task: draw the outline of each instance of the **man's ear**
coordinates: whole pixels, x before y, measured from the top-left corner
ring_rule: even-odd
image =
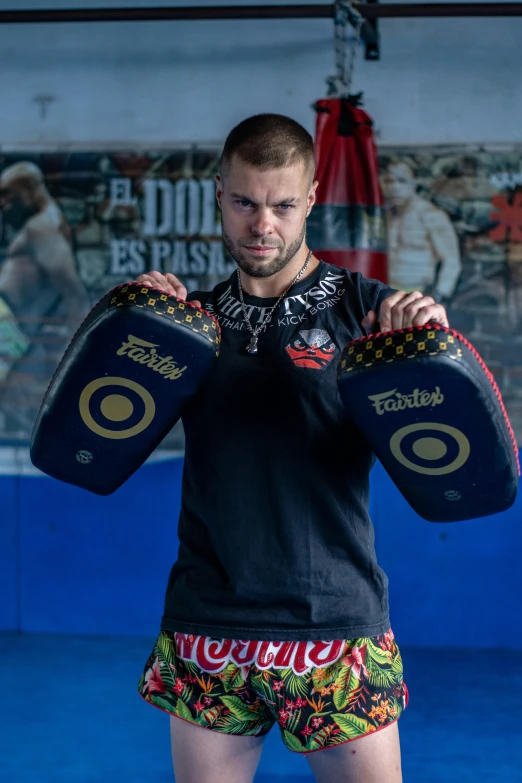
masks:
[[[307,212],[306,217],[308,217],[316,200],[316,190],[318,186],[318,181],[314,181],[311,186],[308,196],[307,201]]]
[[[223,184],[220,175],[218,174],[219,175],[215,175],[216,189],[216,199],[219,207],[221,210],[221,203],[223,195]]]

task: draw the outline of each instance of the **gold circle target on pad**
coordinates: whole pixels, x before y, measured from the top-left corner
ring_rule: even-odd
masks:
[[[456,471],[465,464],[469,457],[471,450],[469,440],[459,429],[444,424],[427,422],[408,425],[398,430],[390,439],[390,449],[395,458],[404,466],[416,472],[428,475],[444,475]],[[403,454],[401,446],[403,439],[408,435],[416,432],[423,433],[427,431],[442,432],[452,437],[457,444],[459,450],[457,455],[453,461],[446,465],[438,467],[427,467],[417,464],[410,460]],[[412,445],[412,450],[417,457],[424,460],[440,460],[447,454],[447,447],[442,438],[421,436]]]
[[[104,377],[92,381],[85,387],[80,396],[79,404],[80,414],[83,421],[89,429],[102,437],[113,439],[123,439],[132,437],[144,431],[151,423],[155,414],[155,403],[150,393],[141,385],[131,380],[120,377]],[[145,406],[145,411],[140,421],[132,427],[122,430],[116,430],[101,426],[94,420],[90,408],[90,402],[93,395],[97,390],[106,386],[119,386],[133,391],[138,394]],[[135,410],[131,399],[123,394],[112,393],[104,397],[100,405],[101,414],[109,422],[119,422],[127,420]]]

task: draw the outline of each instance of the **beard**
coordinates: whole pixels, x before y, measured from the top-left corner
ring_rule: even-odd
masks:
[[[301,247],[306,235],[306,221],[304,224],[298,237],[286,247],[281,248],[275,258],[269,261],[258,261],[249,259],[245,253],[243,253],[240,246],[236,246],[231,238],[227,233],[222,223],[222,237],[223,243],[227,251],[236,262],[241,270],[250,277],[259,278],[266,278],[274,275],[287,266],[294,257]],[[267,247],[273,247],[270,244],[259,243]]]

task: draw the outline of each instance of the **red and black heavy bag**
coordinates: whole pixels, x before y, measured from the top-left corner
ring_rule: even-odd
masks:
[[[307,242],[316,255],[326,262],[361,273],[367,277],[387,282],[387,267],[384,201],[380,185],[377,152],[373,136],[372,121],[368,114],[358,106],[358,95],[348,98],[328,98],[317,101],[315,108],[317,113],[315,140],[316,178],[319,184],[316,193],[316,201],[307,221]]]
[[[421,517],[431,522],[451,522],[491,515],[508,509],[515,500],[520,472],[516,440],[507,416],[497,384],[474,347],[457,331],[434,324],[378,334],[362,338],[347,345],[341,357],[338,379],[340,394],[350,416],[368,440],[378,458],[406,500]]]
[[[207,312],[154,288],[130,282],[112,290],[96,305],[79,329],[63,357],[44,398],[32,435],[31,460],[38,469],[55,478],[102,495],[110,494],[123,484],[144,462],[180,418],[184,405],[194,395],[212,369],[219,351],[220,335],[218,322]]]

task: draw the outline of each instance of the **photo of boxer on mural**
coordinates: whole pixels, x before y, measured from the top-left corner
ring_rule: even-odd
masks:
[[[34,416],[27,393],[41,395],[46,381],[54,371],[56,360],[89,310],[89,298],[77,270],[72,249],[70,228],[62,211],[47,189],[42,171],[31,161],[21,161],[3,169],[0,178],[0,204],[3,220],[4,257],[0,266],[0,322],[2,340],[0,346],[0,404],[1,408],[0,429],[6,437],[16,439],[26,437]]]
[[[411,290],[418,289],[440,301],[449,302],[455,291],[461,271],[460,250],[456,231],[447,214],[441,209],[418,193],[414,169],[407,161],[397,158],[389,161],[382,178],[384,196],[386,201],[387,229],[388,278],[391,286],[396,289]]]
[[[387,239],[390,282],[406,284],[410,275],[412,285],[417,284],[446,304],[452,325],[467,335],[484,359],[500,386],[510,419],[518,438],[522,437],[522,348],[520,333],[522,322],[522,229],[522,148],[508,147],[492,150],[436,146],[420,148],[410,147],[383,148],[379,150],[379,162],[387,208]]]

